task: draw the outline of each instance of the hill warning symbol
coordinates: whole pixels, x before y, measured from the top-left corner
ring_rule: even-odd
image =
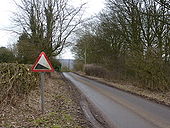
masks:
[[[35,72],[53,72],[54,70],[54,69],[51,64],[48,58],[44,52],[41,52],[41,53],[37,59],[33,67],[32,66],[32,71]]]

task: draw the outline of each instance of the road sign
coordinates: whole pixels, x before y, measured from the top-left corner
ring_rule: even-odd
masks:
[[[41,106],[42,114],[44,114],[44,91],[45,79],[44,72],[53,72],[54,70],[54,69],[51,64],[48,58],[44,52],[40,52],[42,53],[40,54],[32,68],[32,71],[35,72],[40,72],[40,90],[41,100],[41,104],[40,102]]]
[[[42,53],[40,54],[32,68],[32,71],[35,72],[54,72],[54,69],[51,64],[48,58],[44,52],[40,52]]]

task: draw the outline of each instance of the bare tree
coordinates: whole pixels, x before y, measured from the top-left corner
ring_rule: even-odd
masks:
[[[148,89],[160,91],[167,90],[169,87],[169,77],[170,51],[170,32],[169,17],[168,0],[161,0],[157,1],[153,0],[107,0],[106,6],[107,5],[106,9],[100,17],[97,26],[93,32],[89,31],[89,34],[84,33],[84,36],[80,36],[75,47],[75,52],[78,59],[82,59],[84,56],[84,43],[86,43],[86,51],[88,51],[87,57],[88,63],[95,63],[103,66],[113,71],[113,76],[116,79],[124,79],[128,80],[133,81],[141,86]],[[95,27],[93,25],[91,28]]]
[[[163,6],[168,9],[170,9],[170,0],[154,0],[158,3],[162,5],[160,6]]]
[[[80,5],[79,7],[75,8],[73,6],[69,5],[69,0],[21,0],[21,3],[16,3],[17,7],[19,8],[19,12],[14,13],[15,16],[14,16],[13,20],[15,24],[15,26],[19,27],[21,31],[21,33],[25,33],[27,34],[29,39],[29,43],[30,43],[34,44],[37,50],[37,54],[42,50],[46,52],[50,57],[53,56],[60,54],[64,47],[65,47],[71,43],[68,40],[72,33],[76,31],[78,25],[79,25],[83,22],[82,18],[84,6],[85,4]]]

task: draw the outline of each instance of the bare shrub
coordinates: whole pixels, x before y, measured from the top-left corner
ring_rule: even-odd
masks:
[[[39,78],[37,73],[34,73],[30,71],[30,66],[21,64],[9,63],[0,63],[0,91],[0,104],[3,103],[7,103],[14,104],[17,102],[17,98],[22,98],[27,94],[33,89],[38,86]]]
[[[99,77],[103,78],[107,78],[108,72],[106,69],[101,66],[98,66],[94,64],[88,64],[84,65],[84,71],[87,75]]]
[[[74,70],[77,71],[83,71],[83,62],[81,61],[77,61],[76,59],[74,66]]]

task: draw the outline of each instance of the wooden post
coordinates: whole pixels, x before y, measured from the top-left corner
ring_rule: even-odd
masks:
[[[44,75],[45,73],[44,72],[40,72],[40,102],[42,114],[44,114],[44,91],[45,79]]]

